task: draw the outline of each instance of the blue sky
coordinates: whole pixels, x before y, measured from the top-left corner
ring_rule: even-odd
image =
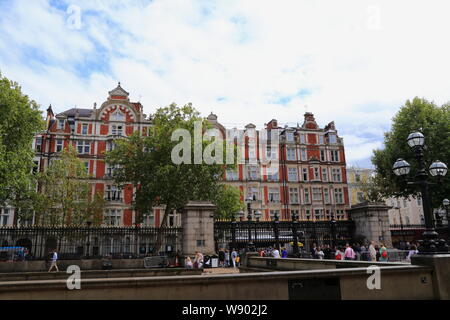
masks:
[[[206,116],[213,110],[225,126],[242,128],[250,121],[259,127],[276,118],[281,126],[302,123],[305,110],[312,111],[321,127],[334,120],[339,133],[344,138],[348,164],[369,167],[372,149],[382,147],[383,132],[389,129],[392,117],[406,100],[418,95],[442,104],[449,100],[450,90],[447,78],[450,73],[448,34],[450,27],[447,22],[450,5],[447,1],[410,1],[350,0],[346,1],[256,0],[198,1],[176,0],[135,0],[131,1],[97,0],[64,1],[52,0],[0,0],[0,70],[3,75],[20,83],[24,91],[45,108],[51,103],[57,112],[76,106],[89,108],[104,101],[119,80],[134,101],[142,101],[146,114],[173,102],[180,104],[191,103]]]

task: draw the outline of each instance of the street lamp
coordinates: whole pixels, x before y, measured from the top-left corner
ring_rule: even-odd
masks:
[[[422,198],[423,199],[422,204],[424,213],[426,229],[423,234],[423,240],[419,241],[421,245],[419,250],[421,254],[431,253],[431,254],[437,251],[438,245],[442,251],[446,251],[447,248],[444,240],[438,240],[438,233],[435,231],[433,223],[433,217],[431,208],[431,204],[428,187],[430,183],[427,181],[428,175],[425,168],[424,158],[424,148],[425,138],[423,134],[419,132],[413,132],[408,136],[407,141],[408,145],[413,149],[418,165],[418,171],[415,177],[416,182],[408,182],[408,184],[418,184],[420,187]],[[408,162],[402,159],[398,159],[394,164],[392,168],[395,175],[400,176],[405,176],[409,174],[410,170],[410,166]],[[430,174],[438,177],[438,182],[447,172],[447,166],[443,163],[435,160],[429,168]]]
[[[251,203],[253,200],[254,199],[250,197],[248,198],[247,199],[247,207],[248,213],[247,217],[248,229],[248,243],[247,247],[248,251],[251,251],[253,248],[253,244],[251,234],[251,228],[252,216],[251,207]]]
[[[297,211],[292,210],[291,213],[292,222],[293,240],[293,253],[295,257],[298,257],[299,252],[298,243],[297,231],[298,223],[298,216],[296,212]]]
[[[262,215],[262,212],[260,210],[256,210],[254,213],[254,215],[257,223],[260,219]],[[256,244],[257,236],[257,225],[259,224],[255,223],[255,228],[254,241]]]
[[[242,210],[240,210],[237,214],[239,217],[240,221],[242,221],[245,215],[245,212]]]
[[[335,248],[336,246],[336,222],[333,211],[330,212],[331,216],[330,225],[332,241],[332,247]]]
[[[394,206],[394,209],[398,209],[399,214],[400,222],[401,231],[404,244],[402,245],[405,245],[406,244],[404,232],[403,226],[403,222],[401,212],[401,208],[400,206],[396,206],[395,208]],[[401,247],[402,249],[402,246]]]
[[[86,256],[89,257],[90,253],[90,231],[92,223],[93,222],[89,220],[88,222],[87,220],[88,233],[88,237],[86,247]]]

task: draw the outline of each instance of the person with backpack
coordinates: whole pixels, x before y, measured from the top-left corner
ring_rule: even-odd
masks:
[[[388,261],[388,254],[387,249],[383,243],[381,245],[380,251],[379,249],[380,255],[379,261],[386,262]]]
[[[337,248],[336,247],[335,256],[335,260],[342,260],[342,252]]]

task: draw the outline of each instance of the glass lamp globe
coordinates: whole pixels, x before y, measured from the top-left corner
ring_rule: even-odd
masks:
[[[412,148],[419,146],[423,146],[425,138],[423,134],[419,132],[413,132],[408,136],[407,141],[408,145]]]
[[[393,172],[398,176],[406,175],[408,174],[410,170],[410,166],[408,162],[403,159],[399,158],[394,164],[392,170],[393,168]]]
[[[445,176],[448,170],[446,165],[442,162],[438,160],[437,160],[430,165],[429,170],[431,175],[434,176]]]

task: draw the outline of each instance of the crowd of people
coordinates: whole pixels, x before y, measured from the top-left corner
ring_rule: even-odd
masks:
[[[314,242],[310,248],[310,256],[315,259],[346,260],[373,261],[388,262],[389,258],[388,250],[384,243],[377,244],[374,240],[363,244],[355,243],[351,246],[348,242],[345,247],[339,246],[331,246],[327,244],[319,246]],[[245,250],[238,251],[235,249],[230,250],[222,248],[217,252],[218,260],[218,267],[225,268],[231,267],[236,268],[240,266],[240,259]],[[269,247],[257,250],[260,257],[288,258],[288,251],[285,246],[278,249],[277,247]],[[188,268],[204,268],[204,255],[197,251],[193,260],[187,256],[185,260],[185,266]],[[415,243],[411,244],[407,242],[406,245],[407,254],[405,258],[409,262],[412,256],[418,253],[418,245]]]
[[[231,267],[235,268],[239,267],[241,262],[240,257],[243,251],[239,252],[235,249],[230,250],[222,248],[221,247],[217,253],[218,261],[218,267],[225,268]],[[184,262],[186,268],[195,269],[199,269],[203,268],[206,264],[211,263],[210,259],[207,261],[205,261],[205,258],[202,253],[196,252],[194,259],[192,259],[189,256],[185,258],[185,264]]]
[[[369,243],[362,244],[356,243],[352,245],[347,243],[345,247],[331,247],[330,245],[318,246],[314,243],[311,248],[311,256],[316,259],[324,259],[347,260],[374,261],[386,262],[389,261],[389,256],[388,251],[384,243],[376,244],[373,240]],[[406,257],[406,260],[410,261],[411,256],[418,253],[417,245],[408,243],[407,246],[408,253]]]

